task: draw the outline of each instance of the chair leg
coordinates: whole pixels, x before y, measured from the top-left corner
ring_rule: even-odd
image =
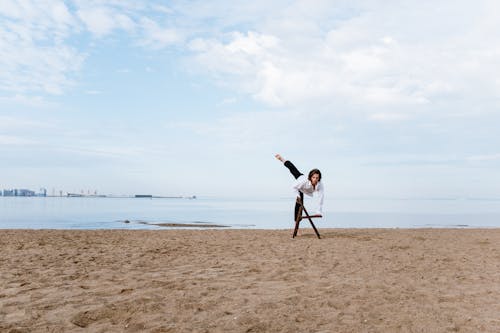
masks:
[[[313,222],[307,211],[303,205],[302,208],[304,210],[305,214],[314,230],[316,235],[317,235],[318,239],[321,239],[320,235]]]
[[[299,228],[300,220],[299,218],[298,218],[295,223],[295,227],[292,235],[292,238],[295,238],[297,234]]]
[[[295,227],[292,236],[292,238],[295,238],[297,234],[299,227],[300,222],[302,218],[302,212],[303,208],[304,208],[300,199],[298,197],[297,199],[297,203],[299,203],[299,209],[297,213],[295,223]]]

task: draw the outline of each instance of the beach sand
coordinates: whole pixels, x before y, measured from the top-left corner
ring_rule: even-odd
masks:
[[[298,238],[290,239],[291,230],[224,230],[86,230],[0,230],[0,332],[341,332],[500,332],[500,229],[320,229],[323,239],[317,240],[311,229],[301,229]]]

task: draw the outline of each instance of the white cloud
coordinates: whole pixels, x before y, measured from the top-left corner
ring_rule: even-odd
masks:
[[[382,43],[375,45],[361,48],[333,51],[328,40],[323,40],[315,50],[291,50],[284,39],[274,36],[250,32],[245,35],[238,33],[233,33],[229,42],[197,39],[191,43],[191,49],[195,52],[194,61],[226,85],[232,85],[271,106],[289,106],[316,100],[334,100],[338,98],[348,98],[355,102],[383,104],[419,104],[428,102],[422,92],[423,88],[418,86],[419,82],[407,80],[405,77],[389,75],[392,60],[395,56],[394,51]]]
[[[371,119],[405,119],[410,114],[405,109],[404,116],[394,116],[395,109],[418,108],[444,100],[450,102],[461,96],[463,108],[474,104],[472,100],[493,100],[500,92],[500,85],[496,78],[500,73],[497,20],[494,14],[495,3],[483,1],[476,3],[444,1],[438,8],[427,4],[381,4],[370,1],[332,3],[328,1],[294,1],[238,3],[215,1],[209,5],[203,2],[173,2],[166,6],[156,3],[147,4],[135,1],[26,1],[5,1],[0,4],[0,14],[4,19],[0,31],[0,89],[12,93],[42,92],[50,94],[62,94],[74,81],[74,76],[81,70],[88,53],[86,49],[72,46],[70,40],[80,34],[89,33],[97,39],[116,33],[126,33],[132,44],[156,50],[174,46],[191,54],[189,70],[195,68],[202,74],[209,73],[217,84],[245,93],[268,106],[289,108],[318,106],[338,113],[344,104],[373,109]]]
[[[178,30],[173,28],[165,27],[159,25],[158,23],[151,19],[145,17],[141,19],[140,25],[142,30],[143,35],[139,43],[141,45],[149,47],[149,48],[158,49],[164,48],[171,45],[180,43],[184,38]]]
[[[0,15],[4,17],[0,30],[0,90],[9,92],[13,94],[23,94],[34,91],[42,92],[50,94],[60,94],[68,86],[72,84],[72,74],[79,70],[85,57],[76,50],[62,42],[78,26],[63,1],[37,1],[11,2],[7,1],[0,6]]]
[[[220,37],[196,38],[191,41],[192,60],[202,72],[209,74],[220,84],[249,94],[266,105],[284,107],[316,104],[329,105],[333,110],[340,100],[374,110],[374,120],[389,115],[383,108],[416,108],[444,100],[452,105],[458,95],[472,106],[475,99],[489,99],[499,93],[496,78],[500,73],[500,64],[495,60],[500,54],[500,48],[496,46],[498,38],[498,22],[493,21],[491,3],[445,2],[437,9],[422,5],[380,6],[370,2],[358,2],[356,7],[342,15],[335,12],[336,6],[321,3],[317,10],[304,11],[303,6],[292,4],[274,13],[273,19],[265,15],[246,32],[237,31]],[[458,15],[447,15],[449,9]],[[450,109],[441,112],[456,112]],[[407,118],[406,114],[399,119]]]
[[[135,23],[129,16],[114,9],[106,7],[98,7],[96,8],[86,8],[78,10],[77,13],[78,17],[83,21],[89,31],[98,37],[104,36],[112,32],[117,29],[121,29],[127,31],[132,31],[135,27]]]
[[[230,40],[227,44],[216,40],[194,39],[190,44],[190,49],[196,53],[195,58],[196,63],[202,68],[217,77],[221,77],[220,83],[229,86],[236,85],[245,92],[249,93],[274,105],[282,105],[280,98],[274,88],[274,81],[282,79],[282,75],[273,63],[273,50],[279,48],[279,40],[273,36],[250,32],[246,34],[235,32],[229,36]]]
[[[63,93],[74,84],[75,78],[82,68],[85,60],[89,55],[88,47],[73,42],[88,33],[97,40],[115,33],[127,33],[131,45],[140,45],[155,49],[163,48],[183,41],[183,36],[171,23],[161,24],[165,17],[172,16],[172,11],[164,6],[160,8],[154,4],[149,5],[134,1],[83,1],[75,0],[71,2],[42,0],[14,1],[7,0],[0,3],[0,90],[12,94],[24,94],[37,93],[57,95]]]
[[[7,0],[0,3],[0,15],[5,19],[4,24],[16,33],[24,40],[30,37],[34,40],[60,40],[68,36],[72,29],[77,28],[77,23],[75,18],[71,13],[66,5],[63,1],[34,1],[26,0],[21,2]]]
[[[120,31],[128,33],[133,43],[155,49],[188,44],[192,62],[201,73],[209,73],[218,84],[244,93],[267,105],[279,107],[307,107],[319,105],[328,110],[340,110],[339,104],[348,104],[373,109],[372,119],[407,118],[408,112],[403,116],[394,116],[397,108],[417,108],[443,100],[451,101],[459,95],[463,101],[492,99],[500,90],[495,73],[500,73],[497,25],[493,3],[442,2],[438,9],[426,4],[377,4],[373,2],[343,2],[333,5],[327,1],[304,2],[300,1],[233,3],[215,1],[208,5],[200,1],[188,3],[174,2],[167,6],[129,1],[75,1],[71,6],[62,1],[4,1],[0,6],[0,14],[8,18],[0,32],[0,89],[17,93],[36,91],[59,94],[72,84],[74,74],[82,68],[86,51],[69,46],[69,37],[86,30],[98,38]],[[54,30],[59,37],[51,36]],[[458,15],[445,15],[450,12]]]

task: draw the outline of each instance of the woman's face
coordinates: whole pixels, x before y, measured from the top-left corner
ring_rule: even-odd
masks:
[[[319,181],[319,174],[313,174],[311,177],[311,184],[315,186]]]

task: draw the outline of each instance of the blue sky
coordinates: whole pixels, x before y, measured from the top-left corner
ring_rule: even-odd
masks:
[[[291,177],[272,156],[278,152],[295,162],[304,172],[316,166],[322,170],[328,197],[419,197],[500,197],[500,107],[500,26],[496,1],[441,1],[437,3],[417,1],[230,1],[5,1],[0,2],[0,186],[75,192],[94,190],[109,194],[151,193],[160,195],[289,196]]]

